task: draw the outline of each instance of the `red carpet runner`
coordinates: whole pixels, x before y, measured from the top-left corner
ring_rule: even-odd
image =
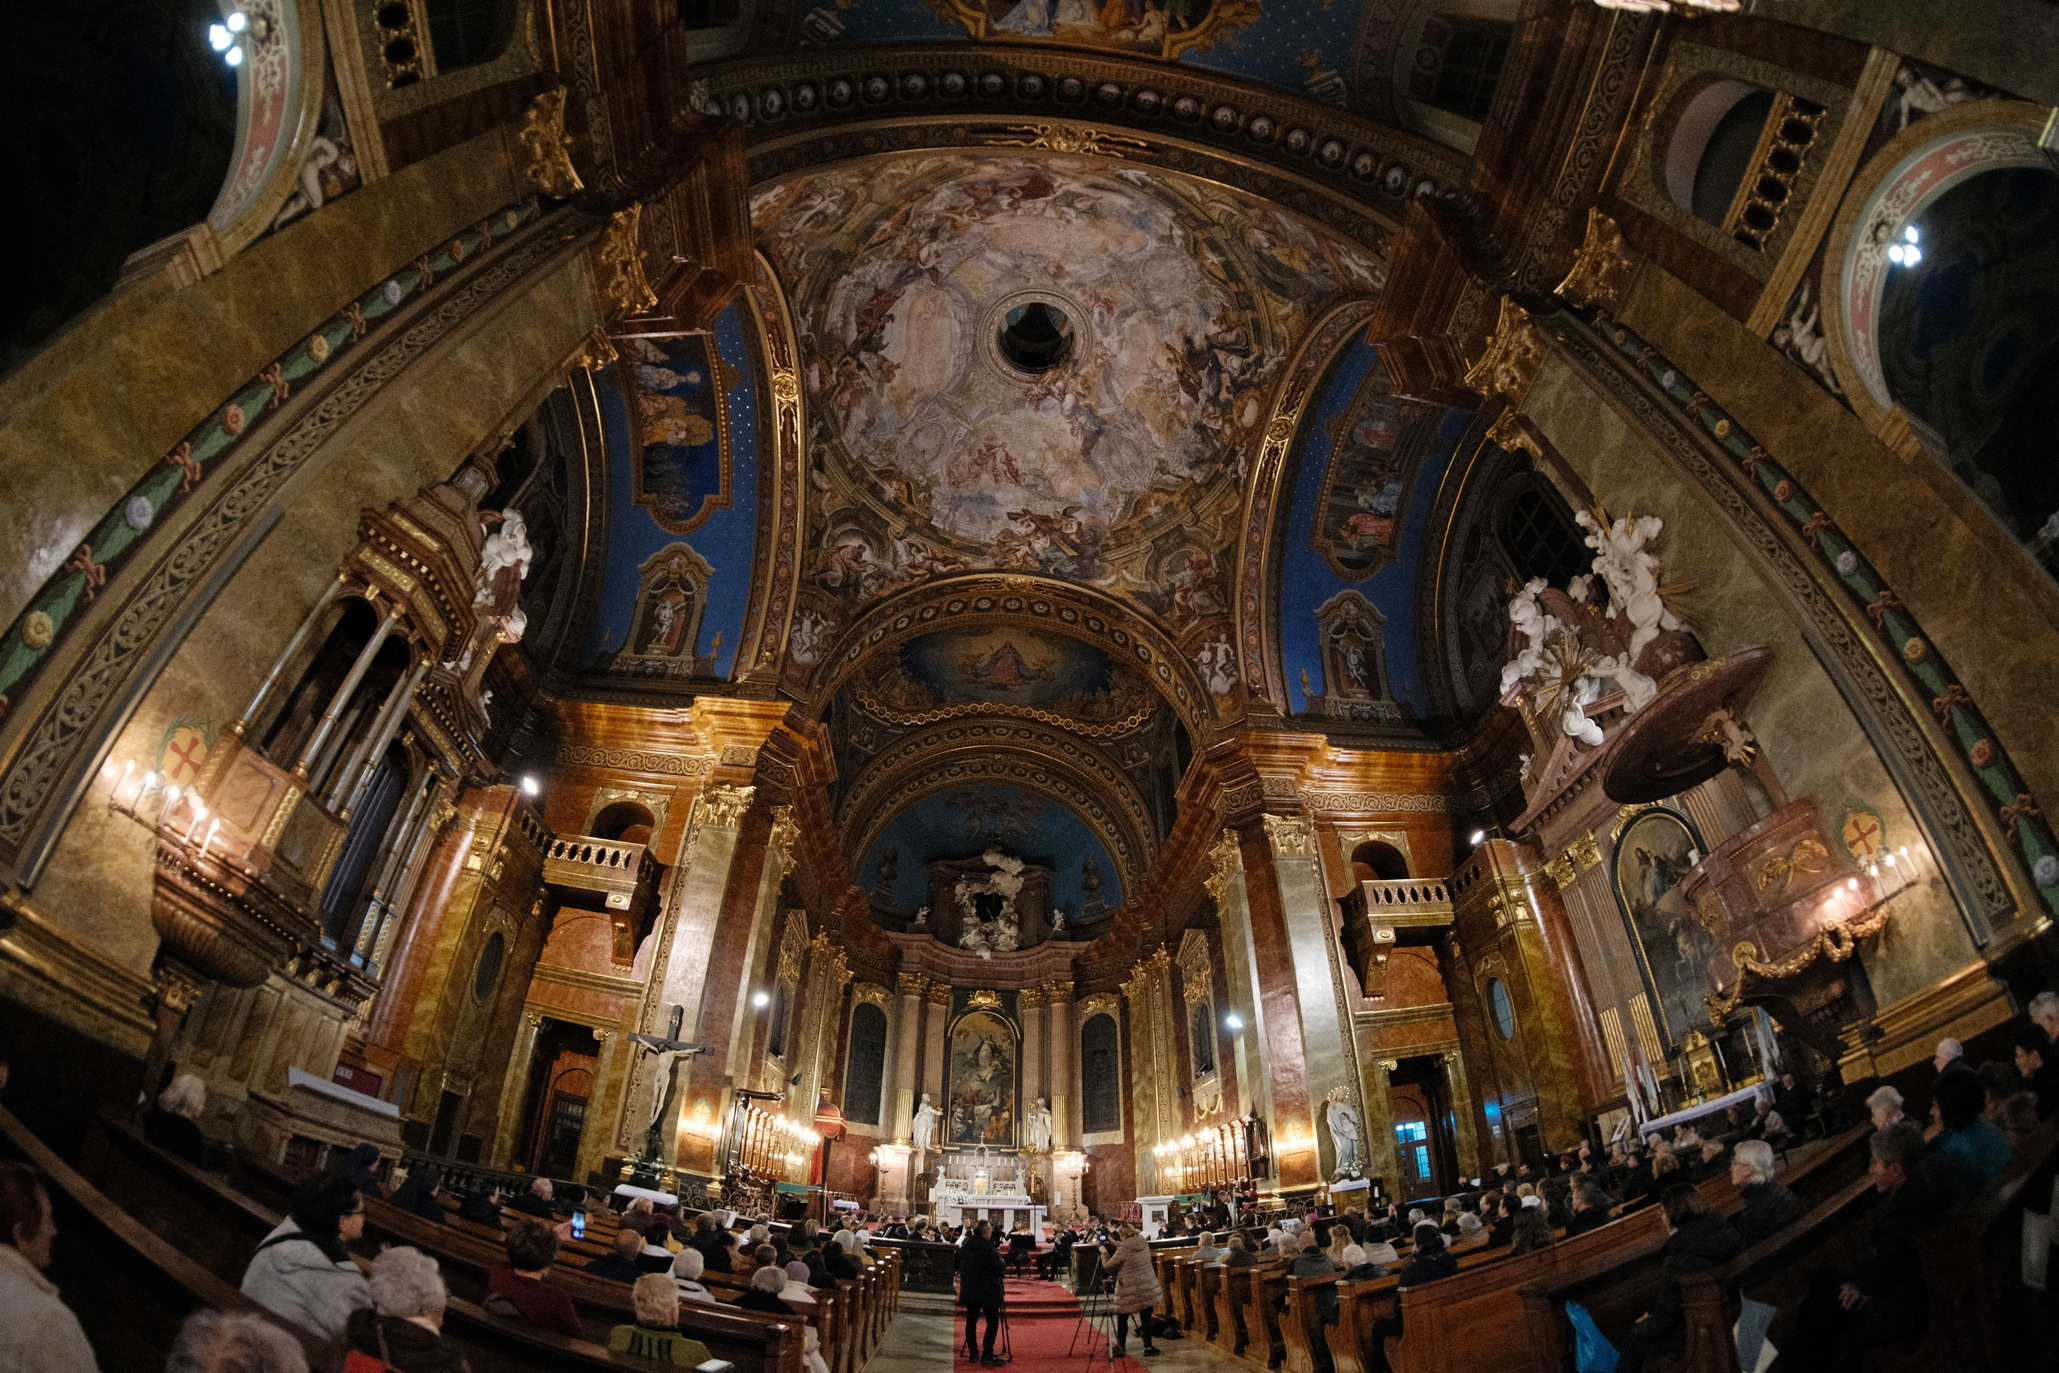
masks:
[[[1012,1277],[1007,1278],[1005,1292],[1007,1325],[996,1345],[997,1354],[1005,1353],[1007,1344],[1012,1341],[1013,1373],[1084,1373],[1089,1357],[1098,1355],[1106,1365],[1105,1340],[1097,1333],[1081,1329],[1072,1357],[1068,1358],[1080,1314],[1080,1303],[1072,1293],[1056,1282]],[[960,1308],[955,1319],[955,1365],[965,1369],[966,1314]]]

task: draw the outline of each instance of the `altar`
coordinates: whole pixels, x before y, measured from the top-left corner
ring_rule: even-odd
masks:
[[[992,1221],[1002,1232],[1019,1227],[1040,1235],[1046,1218],[1047,1207],[1033,1200],[1023,1186],[1024,1179],[1020,1173],[990,1177],[983,1173],[970,1178],[943,1177],[931,1190],[932,1209],[938,1222],[956,1227],[982,1220]]]

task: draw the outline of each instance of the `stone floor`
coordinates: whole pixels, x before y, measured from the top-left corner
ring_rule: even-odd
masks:
[[[954,1367],[961,1373],[974,1366],[953,1362],[961,1327],[951,1297],[906,1292],[901,1298],[899,1311],[864,1373],[953,1373]],[[1111,1365],[1106,1338],[1079,1339],[1079,1353],[1068,1357],[1067,1363],[1085,1373],[1142,1373],[1146,1370],[1162,1370],[1166,1373],[1250,1373],[1246,1365],[1225,1357],[1197,1338],[1160,1341],[1158,1357],[1141,1358],[1141,1341],[1132,1332],[1128,1356],[1118,1368]],[[1070,1344],[1073,1321],[1062,1322]]]

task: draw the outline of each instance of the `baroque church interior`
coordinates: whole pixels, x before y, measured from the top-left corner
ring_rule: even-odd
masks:
[[[2059,359],[2059,10],[2043,0],[1139,0],[86,0],[13,20],[0,476],[11,533],[0,588],[0,1035],[10,1156],[80,1167],[175,1076],[199,1079],[210,1148],[276,1168],[317,1169],[369,1142],[386,1168],[663,1191],[708,1206],[1043,1223],[1242,1206],[1261,1216],[1412,1201],[1801,1081],[1831,1135],[1883,1084],[1927,1109],[1938,1040],[2001,1060],[2035,994],[2059,984],[2059,748],[2059,438],[2045,385]]]

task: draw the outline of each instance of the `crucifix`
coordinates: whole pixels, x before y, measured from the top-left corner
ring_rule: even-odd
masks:
[[[684,1008],[676,1004],[671,1009],[667,1031],[664,1037],[641,1033],[630,1034],[629,1039],[656,1055],[653,1067],[652,1108],[642,1152],[643,1159],[654,1165],[660,1163],[664,1123],[670,1115],[676,1089],[676,1066],[681,1059],[688,1059],[707,1051],[707,1047],[680,1040]]]

